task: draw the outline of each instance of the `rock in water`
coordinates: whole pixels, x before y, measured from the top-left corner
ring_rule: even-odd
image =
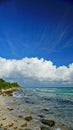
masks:
[[[32,116],[28,116],[24,118],[26,119],[24,120],[31,121],[33,119]]]
[[[50,130],[48,127],[42,126],[41,125],[41,130]]]
[[[51,127],[55,125],[55,121],[52,120],[42,119],[41,120],[42,123]]]

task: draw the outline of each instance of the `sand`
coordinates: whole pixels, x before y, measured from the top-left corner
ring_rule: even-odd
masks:
[[[19,129],[21,124],[22,124],[23,121],[22,120],[20,124],[18,120],[17,117],[16,118],[10,114],[10,110],[11,112],[12,108],[10,108],[6,105],[5,100],[9,98],[8,97],[1,95],[0,98],[0,128],[7,128],[7,130]]]

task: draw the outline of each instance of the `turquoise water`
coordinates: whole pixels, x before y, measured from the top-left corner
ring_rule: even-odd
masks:
[[[52,119],[59,123],[60,123],[60,122],[72,127],[73,129],[73,88],[66,87],[64,88],[22,88],[16,92],[14,92],[13,96],[22,104],[20,108],[21,109],[26,108],[26,105],[29,109],[29,113],[33,113],[33,114],[36,119],[40,119],[39,118],[38,114],[39,115],[45,116],[43,117],[47,118]]]

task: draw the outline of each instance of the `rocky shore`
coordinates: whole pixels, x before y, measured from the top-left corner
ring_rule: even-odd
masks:
[[[12,92],[15,90],[10,89],[12,90],[8,89],[10,90],[3,91],[3,92],[0,96],[0,130],[73,130],[73,129],[66,125],[66,124],[59,122],[55,121],[57,120],[50,119],[50,117],[46,118],[42,115],[39,115],[33,113],[35,112],[32,110],[33,112],[30,112],[29,110],[29,106],[26,106],[26,110],[25,108],[23,109],[19,109],[22,104],[19,103],[17,99],[12,96]],[[48,111],[45,107],[44,110],[44,111]]]
[[[6,96],[12,96],[12,94],[13,92],[18,90],[20,88],[12,87],[14,88],[5,89],[7,90],[3,89],[2,89],[0,94],[4,96],[8,95]]]

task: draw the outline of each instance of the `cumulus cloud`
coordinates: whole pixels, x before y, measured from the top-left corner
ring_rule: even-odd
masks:
[[[0,78],[15,80],[15,79],[20,82],[22,82],[23,79],[23,82],[27,82],[30,78],[30,82],[36,81],[42,83],[48,83],[46,84],[50,83],[50,84],[59,82],[63,84],[71,84],[73,83],[72,79],[73,81],[73,63],[68,66],[68,67],[63,65],[63,66],[56,67],[58,66],[54,65],[52,61],[48,61],[43,59],[42,57],[41,59],[35,58],[28,58],[26,57],[20,60],[12,59],[6,59],[1,57],[0,60]]]

